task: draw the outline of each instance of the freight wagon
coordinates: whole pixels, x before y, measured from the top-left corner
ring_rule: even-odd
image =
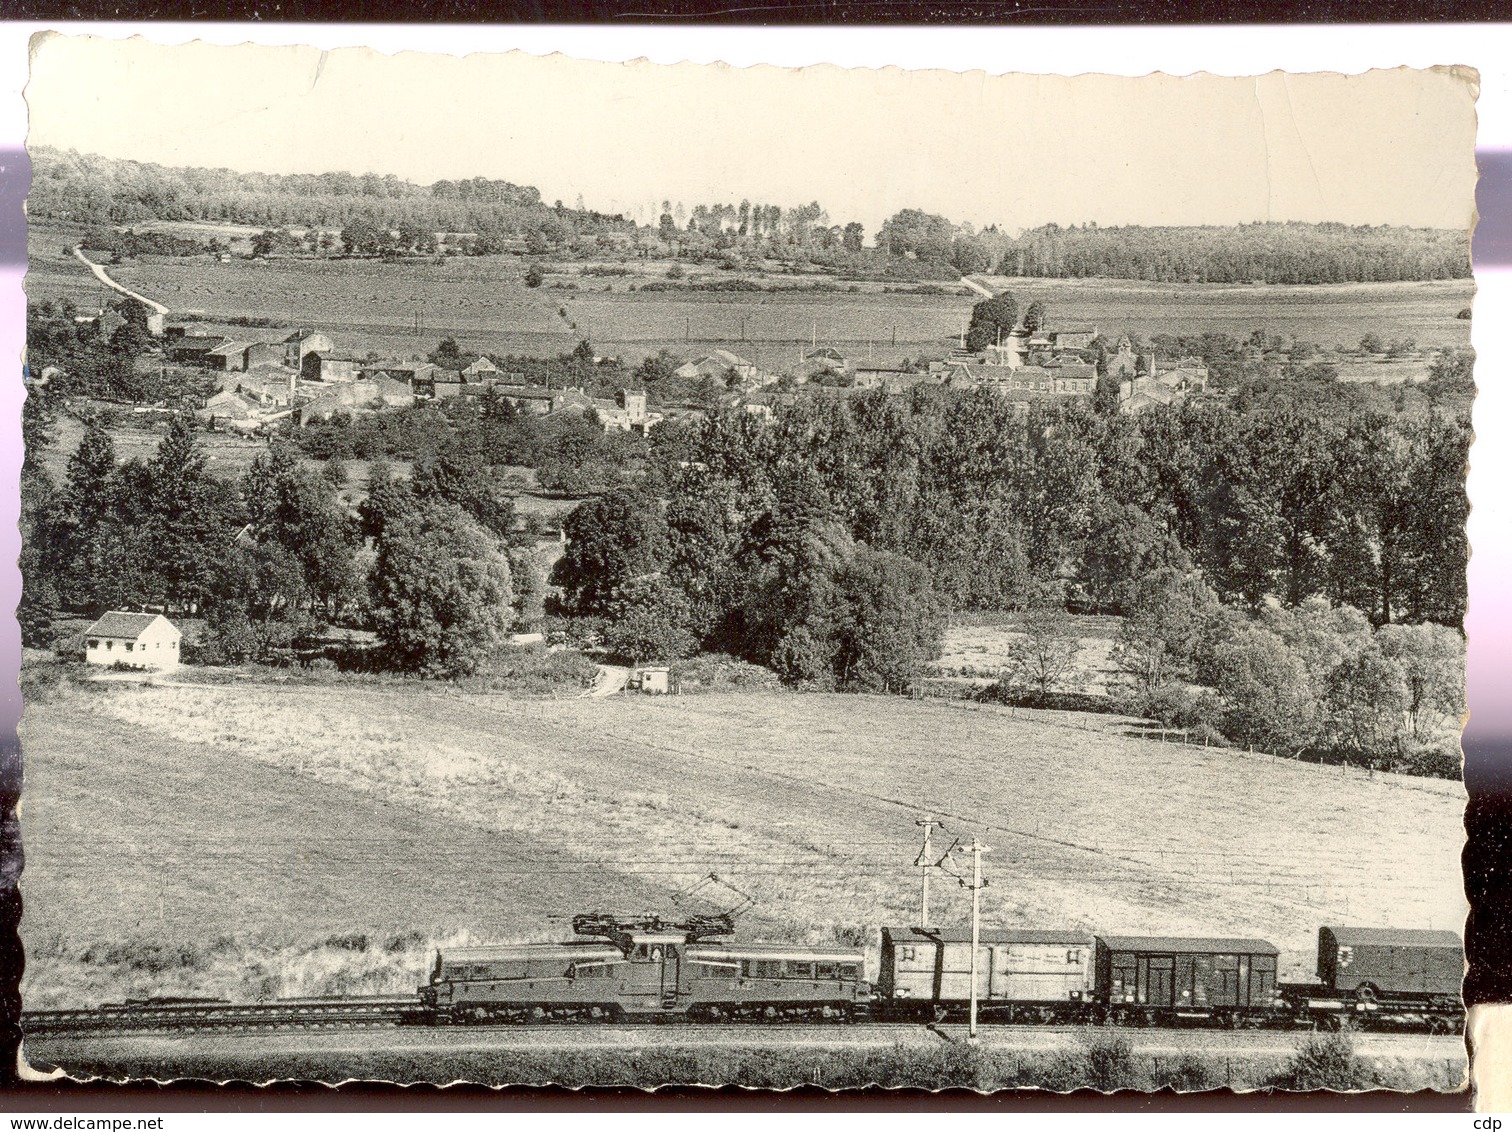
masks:
[[[977,990],[980,1017],[997,1022],[1032,1021],[1047,1022],[1084,1020],[1093,1001],[1091,975],[1094,950],[1092,934],[1081,930],[983,929],[979,935]],[[876,1009],[885,1016],[937,1020],[960,1015],[969,1009],[971,981],[971,933],[965,929],[883,928]]]
[[[1276,980],[1278,949],[1267,941],[1247,938],[1197,938],[1125,936],[1097,936],[1096,940],[1095,997],[1113,1024],[1168,1024],[1180,1021],[1215,1021],[1232,1025],[1261,1024],[1279,1017],[1283,1004],[1278,998]]]

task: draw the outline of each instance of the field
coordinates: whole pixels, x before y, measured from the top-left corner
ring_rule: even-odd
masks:
[[[929,674],[940,678],[982,685],[993,682],[1011,663],[1010,648],[1021,635],[1017,630],[1017,618],[1011,615],[991,614],[964,614],[954,617],[946,632],[940,657],[929,665]],[[1107,696],[1121,675],[1110,658],[1121,627],[1120,618],[1105,616],[1070,616],[1069,621],[1080,649],[1060,682],[1060,691],[1093,696]]]
[[[148,993],[285,994],[406,991],[415,985],[437,940],[505,941],[565,935],[564,915],[596,907],[670,909],[670,896],[712,869],[759,899],[742,929],[749,937],[874,940],[877,925],[916,917],[915,818],[933,811],[956,836],[987,841],[986,922],[1259,935],[1282,947],[1285,978],[1308,973],[1318,925],[1333,922],[1458,928],[1465,913],[1459,865],[1463,792],[1458,783],[1396,777],[1151,741],[1120,717],[966,707],[892,698],[767,693],[545,700],[472,695],[409,683],[378,686],[248,682],[236,687],[95,685],[30,699],[24,716],[27,998],[37,1008]],[[962,923],[967,897],[942,877],[934,903],[938,923]]]
[[[940,356],[955,344],[977,294],[890,295],[878,284],[857,284],[857,291],[804,294],[629,291],[642,278],[554,274],[537,290],[523,285],[524,259],[504,256],[393,264],[356,260],[217,263],[204,260],[133,262],[111,269],[117,280],[167,305],[172,312],[265,317],[328,331],[342,348],[412,355],[427,353],[443,336],[455,336],[465,349],[546,356],[568,350],[585,337],[601,352],[636,360],[663,347],[686,356],[725,346],[773,370],[790,366],[811,343],[836,345],[862,364],[893,364],[905,357]],[[1469,344],[1469,322],[1454,316],[1472,301],[1472,281],[1324,286],[1173,285],[1117,280],[998,280],[1026,302],[1036,297],[1048,305],[1052,324],[1093,324],[1110,334],[1195,334],[1211,331],[1246,337],[1257,328],[1326,345],[1353,345],[1367,332],[1415,339],[1421,348]],[[51,228],[31,232],[30,297],[70,297],[81,304],[98,302],[100,289],[79,263],[59,254],[71,234]],[[779,275],[761,280],[773,287],[804,286],[804,280]],[[579,290],[558,289],[571,281]]]

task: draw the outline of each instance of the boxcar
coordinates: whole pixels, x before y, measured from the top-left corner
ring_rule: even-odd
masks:
[[[997,1022],[1078,1020],[1091,1005],[1093,938],[1089,932],[1065,929],[1050,930],[984,928],[979,935],[977,995],[980,1016]],[[971,936],[969,930],[884,927],[875,1007],[884,1016],[939,1018],[958,1016],[970,1007]]]
[[[1156,1023],[1181,1019],[1222,1021],[1232,1024],[1261,1021],[1275,1015],[1279,1007],[1276,984],[1278,949],[1265,940],[1241,938],[1097,936],[1094,995],[1110,1021]]]

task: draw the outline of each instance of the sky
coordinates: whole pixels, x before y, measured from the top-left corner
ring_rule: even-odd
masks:
[[[1380,70],[1358,75],[1076,77],[968,72],[598,62],[519,53],[455,56],[257,45],[165,44],[56,33],[34,41],[28,86],[29,142],[148,162],[270,172],[377,172],[423,183],[478,175],[538,186],[544,198],[653,220],[659,201],[794,204],[817,200],[836,223],[860,219],[869,234],[899,208],[915,207],[974,224],[1015,230],[1044,224],[1228,224],[1272,219],[1468,228],[1474,207],[1474,77],[1445,70]]]

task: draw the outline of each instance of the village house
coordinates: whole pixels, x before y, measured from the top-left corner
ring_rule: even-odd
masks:
[[[1206,390],[1209,372],[1205,363],[1202,359],[1194,357],[1186,357],[1172,362],[1161,362],[1152,360],[1147,372],[1153,374],[1163,383],[1170,387],[1189,392],[1202,392]]]
[[[647,411],[647,394],[642,390],[620,389],[614,398],[596,398],[593,403],[606,433],[613,431],[624,431],[644,435],[662,420],[662,415]]]
[[[288,349],[282,343],[254,342],[245,349],[242,359],[244,370],[250,370],[264,366],[281,366],[290,365],[297,370],[297,361],[291,361]]]
[[[210,351],[226,343],[227,339],[218,336],[192,335],[184,334],[168,340],[164,351],[169,360],[180,364],[197,365],[207,364],[206,359]]]
[[[1140,359],[1135,353],[1130,338],[1124,334],[1119,340],[1115,350],[1107,355],[1107,372],[1110,377],[1120,381],[1132,379],[1140,370]],[[1151,367],[1148,357],[1143,368],[1147,373]]]
[[[1196,359],[1183,359],[1183,363],[1175,368],[1166,369],[1161,372],[1144,374],[1119,384],[1119,412],[1126,414],[1136,414],[1158,406],[1181,405],[1192,394],[1206,392],[1208,373],[1206,366]]]
[[[937,383],[939,379],[929,374],[888,367],[868,367],[857,367],[854,373],[853,388],[860,390],[880,389],[891,395],[901,395],[920,384]]]
[[[435,383],[437,374],[443,371],[431,362],[413,362],[379,361],[364,366],[359,375],[362,380],[371,382],[383,378],[406,384],[416,397],[435,397]]]
[[[1051,351],[1058,351],[1087,349],[1099,335],[1096,326],[1059,329],[1045,332]]]
[[[462,374],[469,382],[486,383],[497,380],[501,373],[499,367],[486,357],[480,357],[462,370]]]
[[[179,667],[181,632],[169,620],[160,614],[113,611],[105,614],[86,630],[86,663],[101,666],[121,665],[144,670],[163,671]]]
[[[298,393],[298,377],[297,372],[279,364],[250,367],[245,371],[222,379],[222,389],[228,389],[254,401],[263,408],[285,408],[292,405]]]
[[[310,352],[301,359],[299,369],[302,380],[332,383],[354,381],[359,377],[361,371],[368,363],[365,356],[347,352],[332,351],[325,352]]]
[[[849,360],[834,347],[821,347],[804,353],[798,372],[795,376],[800,380],[810,380],[822,377],[836,377],[848,374],[851,368]]]
[[[280,344],[284,350],[283,363],[299,369],[305,357],[312,353],[331,353],[335,348],[335,344],[328,336],[320,332],[302,329],[287,336]]]
[[[201,360],[204,365],[211,370],[225,372],[244,371],[247,366],[247,354],[254,344],[246,341],[227,340],[219,343],[204,353]]]
[[[216,394],[209,399],[204,407],[195,413],[196,418],[212,426],[235,421],[248,421],[254,416],[254,403],[239,393],[227,390]]]
[[[593,400],[585,395],[581,389],[552,389],[540,386],[511,386],[497,385],[495,394],[517,409],[535,415],[545,415],[570,410],[584,411],[597,408]]]
[[[952,367],[945,382],[947,387],[959,389],[983,388],[990,389],[1012,400],[1028,397],[1092,397],[1096,387],[1096,367],[1078,362],[1045,366],[1029,365],[1014,367],[967,365]]]
[[[484,394],[496,384],[507,381],[512,384],[524,385],[523,374],[505,374],[487,358],[481,358],[460,370],[456,370],[439,367],[434,370],[430,383],[432,390],[431,396],[440,399]]]
[[[676,376],[686,379],[695,379],[707,377],[723,383],[732,371],[737,382],[743,387],[759,386],[767,383],[773,378],[753,363],[727,350],[719,349],[694,361],[688,362],[674,371]]]

